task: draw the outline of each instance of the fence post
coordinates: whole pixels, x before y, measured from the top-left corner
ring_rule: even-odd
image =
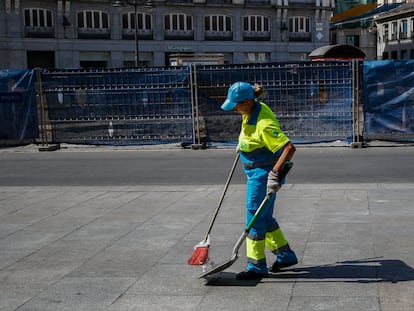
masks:
[[[363,106],[361,102],[361,92],[362,84],[361,77],[363,73],[359,71],[360,67],[360,61],[356,60],[352,60],[352,90],[353,94],[352,111],[353,140],[351,144],[351,148],[363,148]]]
[[[48,133],[52,138],[52,129],[50,123],[46,125],[47,114],[46,110],[46,106],[43,89],[41,75],[41,68],[35,68],[36,78],[36,97],[38,100],[37,106],[39,107],[40,111],[38,111],[40,121],[39,128],[40,132],[41,146],[37,149],[40,151],[52,151],[60,149],[60,144],[49,145],[49,140]]]
[[[191,95],[192,108],[193,122],[193,142],[192,149],[206,149],[206,143],[201,143],[200,132],[200,120],[198,100],[198,93],[197,74],[196,65],[191,63],[190,69],[190,73]]]

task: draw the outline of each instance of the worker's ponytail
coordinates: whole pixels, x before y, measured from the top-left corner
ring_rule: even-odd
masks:
[[[260,84],[256,83],[252,86],[254,86],[254,97],[257,98],[264,99],[266,96],[264,89]]]

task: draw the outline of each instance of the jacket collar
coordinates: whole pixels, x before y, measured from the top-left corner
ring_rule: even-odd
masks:
[[[257,123],[258,117],[261,110],[261,103],[257,101],[255,106],[254,107],[251,115],[247,122],[248,125],[256,125]]]

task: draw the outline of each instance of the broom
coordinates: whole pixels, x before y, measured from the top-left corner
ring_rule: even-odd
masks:
[[[231,169],[224,188],[210,223],[208,230],[204,239],[196,245],[194,246],[194,250],[192,256],[188,260],[188,264],[193,265],[202,265],[206,263],[209,259],[208,254],[210,243],[210,236],[209,236],[216,218],[225,196],[226,192],[238,162],[239,158],[239,153],[237,152],[233,165]]]

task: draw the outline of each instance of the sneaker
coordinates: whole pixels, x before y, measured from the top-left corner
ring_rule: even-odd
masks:
[[[259,273],[252,270],[246,270],[241,272],[236,275],[236,279],[241,280],[254,280],[261,279],[268,276],[268,274]]]
[[[298,262],[297,258],[295,254],[292,250],[287,250],[289,251],[285,251],[280,254],[278,254],[276,260],[273,265],[269,269],[269,271],[274,273],[279,272],[281,268],[284,268],[297,264]]]

